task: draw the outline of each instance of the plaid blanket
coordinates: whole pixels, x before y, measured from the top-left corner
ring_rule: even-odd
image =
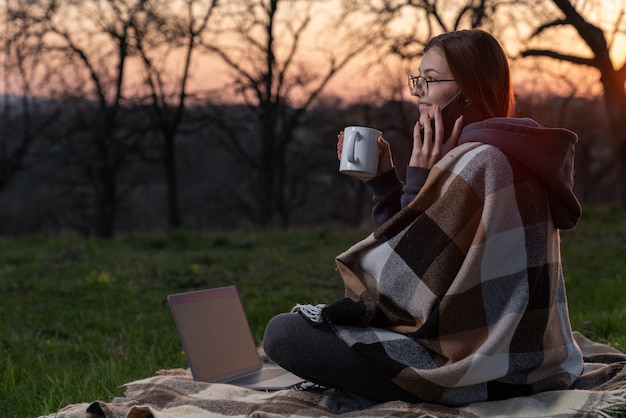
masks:
[[[385,328],[336,325],[336,330],[346,343],[397,385],[426,401],[455,406],[570,387],[582,371],[582,356],[573,339],[569,321],[560,256],[558,229],[554,227],[545,187],[527,167],[493,146],[474,142],[462,144],[446,155],[431,171],[426,183],[414,201],[368,237],[337,257],[337,264],[350,300],[366,302],[367,312],[362,325],[375,318],[384,318]]]
[[[180,369],[161,371],[158,375],[122,385],[124,396],[108,401],[92,401],[70,405],[44,418],[202,418],[251,417],[257,418],[342,417],[414,417],[447,418],[457,417],[474,418],[517,417],[534,418],[556,417],[560,418],[609,416],[610,412],[626,411],[626,377],[622,368],[626,361],[625,355],[605,345],[591,342],[578,333],[574,335],[585,356],[585,373],[579,381],[580,388],[575,390],[554,391],[500,401],[475,403],[461,408],[455,408],[426,403],[412,404],[398,401],[382,403],[363,410],[354,410],[338,415],[328,406],[329,400],[336,393],[297,391],[292,389],[273,392],[260,392],[222,384],[212,384],[194,381],[189,371]],[[597,362],[611,363],[606,365]]]

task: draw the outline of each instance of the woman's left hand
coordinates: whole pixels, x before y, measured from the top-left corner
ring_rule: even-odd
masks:
[[[413,135],[413,148],[409,164],[411,166],[421,167],[430,169],[448,152],[456,146],[460,135],[463,123],[463,115],[456,120],[451,134],[444,143],[443,121],[440,106],[435,106],[435,133],[432,129],[430,117],[427,113],[421,115],[420,120],[415,124]],[[421,126],[424,126],[422,139]]]
[[[393,169],[394,169],[394,164],[393,159],[391,153],[391,148],[389,142],[385,140],[382,136],[378,136],[377,143],[379,151],[379,162],[377,171],[376,176],[377,176]],[[337,154],[338,160],[341,160],[342,152],[343,150],[344,134],[343,130],[338,135],[337,150]],[[372,179],[374,177],[356,177],[365,182],[366,182]]]

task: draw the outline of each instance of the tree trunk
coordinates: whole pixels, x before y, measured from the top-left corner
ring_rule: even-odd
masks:
[[[182,227],[182,219],[180,211],[179,200],[177,167],[175,147],[175,139],[174,135],[169,133],[165,135],[165,154],[164,158],[166,175],[167,189],[168,223],[170,229],[178,229]]]
[[[117,211],[117,183],[115,171],[107,166],[96,170],[95,176],[96,188],[96,210],[94,223],[96,236],[100,238],[111,238],[114,236],[116,215]]]

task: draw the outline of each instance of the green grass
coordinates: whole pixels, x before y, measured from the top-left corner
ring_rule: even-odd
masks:
[[[0,239],[0,417],[28,417],[51,413],[69,404],[100,399],[106,401],[123,393],[117,388],[123,383],[153,375],[158,369],[188,367],[166,302],[167,294],[211,287],[235,284],[239,289],[256,342],[260,342],[266,322],[277,313],[289,310],[296,303],[328,302],[342,296],[343,286],[335,270],[334,257],[364,236],[364,231],[315,230],[295,231],[154,234],[103,241],[71,237],[47,238]],[[573,327],[596,339],[626,349],[626,304],[623,300],[626,281],[626,210],[613,208],[588,209],[576,230],[562,233],[563,257]]]
[[[572,327],[597,341],[607,343],[622,351],[626,351],[626,210],[613,207],[607,208],[585,208],[581,222],[574,230],[562,232],[562,254],[568,294]]]
[[[256,342],[260,342],[266,322],[275,314],[289,310],[295,303],[333,300],[342,296],[342,285],[335,268],[333,257],[366,234],[358,231],[346,232],[319,229],[307,231],[155,234],[104,241],[75,238],[48,238],[0,239],[0,417],[29,417],[53,412],[68,404],[89,400],[106,399],[123,394],[116,388],[125,382],[153,375],[158,369],[187,366],[166,300],[167,294],[233,284],[238,286]]]

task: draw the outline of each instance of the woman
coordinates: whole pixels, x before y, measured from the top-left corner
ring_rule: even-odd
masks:
[[[572,191],[575,135],[567,130],[543,128],[531,119],[511,119],[514,105],[508,63],[499,43],[485,31],[470,30],[444,34],[431,40],[425,48],[418,75],[409,78],[412,95],[417,96],[421,116],[413,132],[413,146],[405,186],[397,179],[388,142],[378,139],[381,156],[378,175],[367,183],[374,192],[374,233],[336,258],[337,265],[346,289],[345,297],[331,304],[300,307],[300,312],[276,316],[267,326],[263,347],[270,358],[292,372],[321,385],[343,389],[376,400],[424,401],[456,406],[478,401],[495,400],[569,387],[582,372],[582,356],[573,338],[568,316],[560,256],[559,229],[574,227],[580,216],[580,206]],[[458,92],[478,113],[477,122],[464,124],[463,115],[457,119],[449,133],[444,131],[441,107]],[[337,152],[341,155],[342,137],[340,133]]]

